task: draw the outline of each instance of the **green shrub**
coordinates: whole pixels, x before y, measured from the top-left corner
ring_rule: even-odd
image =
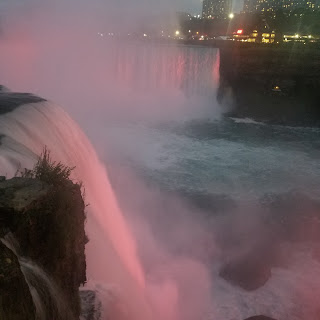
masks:
[[[45,147],[43,151],[35,165],[33,169],[25,169],[22,171],[17,170],[20,176],[26,178],[33,178],[38,179],[47,183],[51,185],[59,186],[64,185],[70,181],[70,176],[75,167],[69,167],[65,165],[60,162],[53,161],[50,156],[50,151]]]

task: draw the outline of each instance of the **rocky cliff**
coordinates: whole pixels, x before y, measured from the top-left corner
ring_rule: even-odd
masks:
[[[45,299],[39,302],[31,299],[30,283],[37,289],[38,281],[40,287],[38,294],[53,295],[47,299],[63,301],[66,305],[66,314],[62,315],[62,319],[78,319],[80,314],[79,286],[86,281],[85,245],[86,239],[84,228],[85,219],[84,206],[80,186],[69,181],[60,185],[54,185],[32,178],[15,178],[8,180],[2,177],[0,183],[0,236],[3,240],[9,233],[16,243],[9,245],[0,244],[0,319],[13,320],[19,320],[23,319],[30,320],[35,319],[35,315],[37,304],[42,304],[41,308],[52,308],[52,303]],[[60,313],[65,312],[58,306],[59,302],[56,307]],[[45,314],[51,314],[53,310],[45,310]],[[26,275],[30,276],[29,282]],[[45,282],[42,286],[41,281]]]
[[[230,109],[229,115],[236,117],[249,117],[257,120],[276,124],[310,126],[320,126],[320,110],[319,106],[320,90],[320,50],[301,44],[280,47],[266,46],[253,46],[236,44],[227,48],[221,48],[220,81],[220,87],[218,91],[218,101],[224,105],[229,104]]]

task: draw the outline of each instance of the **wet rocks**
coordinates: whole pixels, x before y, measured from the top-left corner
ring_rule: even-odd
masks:
[[[79,185],[74,184],[70,181],[62,186],[50,185],[36,179],[16,178],[0,181],[0,237],[4,237],[8,232],[12,233],[19,245],[19,255],[27,258],[43,269],[54,282],[63,296],[68,298],[68,306],[74,318],[78,318],[80,314],[79,286],[86,281],[85,244],[87,240],[84,228],[85,219],[84,206]],[[21,317],[16,320],[34,318],[23,318],[23,312]],[[0,302],[2,296],[0,291]]]
[[[253,316],[245,319],[246,320],[276,320],[272,318],[267,316],[261,315],[255,315],[257,316]]]
[[[91,290],[81,290],[80,292],[81,306],[81,320],[100,320],[101,318],[101,303],[98,298],[96,292]]]
[[[1,90],[1,87],[0,89],[0,115],[3,114],[14,111],[17,108],[23,105],[31,103],[35,103],[47,101],[44,99],[28,93],[22,93],[8,92],[5,90]]]
[[[31,320],[35,319],[35,309],[29,289],[24,277],[21,271],[19,262],[15,254],[0,241],[0,319],[9,320]]]
[[[259,254],[256,252],[251,252],[251,253],[241,257],[233,260],[225,264],[221,269],[219,275],[224,279],[234,285],[242,288],[248,291],[252,291],[257,289],[264,285],[269,279],[271,276],[271,267],[269,263],[267,263],[263,256],[263,253]]]
[[[289,192],[281,194],[268,194],[260,199],[261,213],[261,223],[256,225],[256,232],[249,231],[247,236],[249,240],[243,245],[248,247],[244,250],[241,246],[239,238],[239,249],[245,252],[235,256],[227,257],[228,262],[224,264],[220,270],[220,276],[233,285],[240,287],[245,290],[252,291],[261,287],[268,281],[271,276],[271,270],[276,267],[283,268],[288,268],[292,260],[293,249],[291,245],[305,245],[311,250],[314,258],[320,260],[320,252],[318,244],[320,240],[320,205],[318,200],[313,199],[306,195],[296,192]]]

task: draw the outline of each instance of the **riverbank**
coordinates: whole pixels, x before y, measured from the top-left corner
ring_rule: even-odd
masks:
[[[320,50],[310,46],[298,45],[276,47],[266,46],[245,46],[236,44],[230,47],[220,48],[220,84],[217,95],[219,103],[228,108],[227,115],[235,117],[249,117],[255,120],[277,124],[305,126],[320,126]]]

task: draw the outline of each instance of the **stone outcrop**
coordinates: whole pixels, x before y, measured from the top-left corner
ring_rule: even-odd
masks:
[[[101,303],[98,298],[96,292],[91,290],[82,290],[84,291],[80,291],[81,304],[82,308],[82,313],[81,311],[82,316],[81,320],[101,320],[101,310],[102,306]]]
[[[267,194],[260,199],[262,225],[258,230],[261,234],[261,238],[257,238],[257,233],[248,236],[252,241],[253,247],[248,248],[244,253],[240,254],[236,257],[228,257],[227,261],[221,268],[219,273],[221,277],[233,285],[240,287],[245,290],[252,291],[261,287],[268,281],[271,276],[271,270],[276,267],[287,268],[290,264],[292,256],[292,252],[287,245],[288,243],[305,244],[311,249],[313,257],[320,261],[320,249],[319,245],[320,237],[320,201],[303,194],[295,192],[289,192],[281,194]]]
[[[258,316],[253,316],[246,319],[244,320],[276,320],[274,319],[273,318],[262,315],[256,315]]]
[[[240,287],[248,291],[252,291],[257,289],[264,285],[268,281],[271,276],[271,266],[262,251],[259,255],[257,252],[250,252],[250,253],[239,258],[231,261],[223,266],[219,273],[221,277],[232,284]]]
[[[20,106],[26,104],[47,101],[44,99],[28,93],[20,93],[8,92],[5,90],[1,90],[1,85],[0,88],[0,115],[14,110]]]
[[[15,254],[0,241],[0,319],[7,320],[28,320],[35,319],[35,309],[29,289],[21,270],[19,262]]]
[[[320,77],[319,50],[310,47],[298,45],[294,47],[285,45],[281,47],[263,46],[256,47],[247,45],[236,44],[227,48],[221,48],[220,85],[218,92],[218,99],[223,105],[227,103],[231,109],[227,115],[235,117],[248,117],[256,120],[274,124],[320,126],[320,111],[318,102],[320,97]],[[230,91],[232,96],[230,100]]]
[[[26,257],[43,269],[53,281],[67,302],[69,310],[75,319],[79,318],[80,310],[79,286],[86,281],[85,244],[87,240],[84,229],[85,218],[84,205],[79,185],[74,184],[70,181],[62,186],[53,186],[35,179],[17,178],[0,181],[0,238],[9,232],[13,234],[19,245],[19,255]],[[8,299],[15,301],[15,290],[9,288],[7,295]],[[24,318],[22,313],[20,318],[11,318],[15,320],[25,319],[32,320],[32,316]],[[27,294],[25,303],[32,305]],[[17,264],[17,259],[12,258],[12,253],[10,259]],[[0,290],[0,299],[4,298]],[[12,319],[7,316],[2,319]]]

